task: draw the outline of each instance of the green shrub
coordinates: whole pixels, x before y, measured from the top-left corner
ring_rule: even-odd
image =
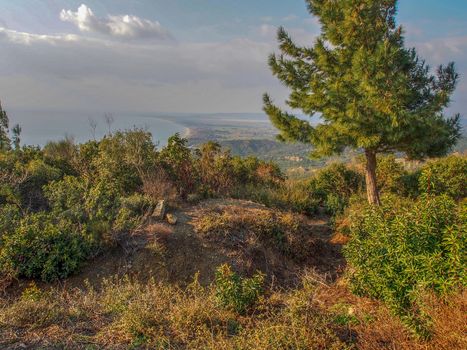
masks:
[[[77,223],[85,223],[89,221],[101,221],[112,222],[117,215],[120,205],[120,195],[116,187],[113,183],[102,181],[98,182],[93,185],[87,181],[80,178],[70,176],[66,176],[62,181],[54,181],[45,187],[45,193],[52,211],[59,215],[63,215]]]
[[[134,194],[130,196],[121,199],[121,205],[119,210],[116,216],[113,228],[118,231],[129,231],[134,229],[140,224],[142,219],[153,207],[151,200],[147,197],[143,195],[138,194]]]
[[[429,162],[422,168],[419,183],[420,192],[434,195],[446,194],[457,200],[467,197],[467,158],[465,157],[455,155]]]
[[[19,221],[21,216],[19,210],[17,206],[7,204],[7,205],[0,206],[0,240],[5,235],[13,231]],[[1,248],[1,243],[0,246]]]
[[[234,311],[240,314],[244,314],[247,310],[257,302],[263,291],[264,275],[259,272],[250,278],[243,278],[233,271],[229,265],[224,264],[217,269],[215,278],[216,288],[216,298],[221,306]]]
[[[87,215],[85,208],[85,199],[88,185],[81,179],[73,176],[66,176],[60,181],[54,181],[44,187],[45,195],[49,203],[50,208],[55,214],[63,215],[77,223],[85,222]]]
[[[405,169],[403,165],[398,162],[397,161],[394,155],[388,155],[384,156],[379,156],[377,160],[377,167],[376,171],[377,181],[378,188],[381,193],[391,193],[401,195],[405,195],[408,190],[406,190],[404,185],[406,184],[404,180],[408,173]]]
[[[82,155],[90,158],[92,163],[91,169],[97,170],[96,179],[101,182],[113,183],[119,192],[126,194],[130,194],[136,191],[142,184],[142,177],[151,171],[153,171],[157,156],[157,152],[150,133],[142,129],[134,128],[134,129],[123,131],[119,131],[112,135],[107,136],[98,143],[98,152],[90,145],[81,151],[87,151],[88,153]]]
[[[310,180],[308,193],[313,197],[318,199],[323,207],[324,206],[328,213],[332,215],[335,215],[342,212],[345,207],[346,207],[351,196],[361,190],[363,186],[363,177],[357,172],[349,168],[345,165],[341,163],[336,163],[318,171],[314,177]]]
[[[432,292],[443,297],[466,283],[465,265],[467,209],[465,203],[457,206],[453,200],[445,196],[439,197],[423,197],[414,202],[409,200],[390,197],[383,198],[383,204],[381,208],[367,206],[350,217],[350,226],[351,240],[345,248],[345,255],[350,266],[349,278],[353,291],[359,295],[369,296],[383,301],[397,314],[402,317],[403,321],[420,335],[428,335],[428,323],[423,314],[423,294]]]
[[[191,150],[188,146],[188,140],[183,138],[178,133],[168,139],[168,143],[166,147],[162,149],[159,155],[159,160],[175,186],[180,197],[185,200],[189,194],[196,192],[199,182],[199,175],[196,168],[194,158]]]
[[[93,241],[84,228],[80,229],[67,220],[57,219],[52,215],[44,213],[37,213],[28,216],[21,220],[12,233],[4,236],[0,253],[0,268],[3,272],[13,276],[32,278],[40,278],[45,281],[51,281],[66,277],[76,271],[91,253]]]

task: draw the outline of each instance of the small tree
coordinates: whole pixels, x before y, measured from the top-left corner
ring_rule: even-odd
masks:
[[[347,148],[360,149],[364,151],[366,159],[366,182],[368,201],[372,204],[380,204],[376,181],[376,157],[377,153],[402,152],[413,159],[445,155],[460,137],[459,115],[449,119],[443,117],[443,110],[449,103],[458,79],[453,62],[438,68],[435,76],[430,73],[430,69],[414,50],[405,48],[402,28],[396,25],[397,0],[344,0],[340,1],[320,0],[307,0],[309,12],[320,19],[321,33],[312,47],[301,47],[295,44],[283,28],[278,29],[278,37],[281,55],[271,55],[269,62],[272,72],[292,91],[287,103],[291,108],[301,110],[305,115],[320,115],[322,123],[314,127],[309,123],[281,110],[273,104],[268,95],[264,95],[264,109],[280,132],[279,139],[287,141],[298,141],[313,144],[313,156],[325,156],[343,152]]]
[[[9,127],[9,120],[6,111],[2,110],[1,102],[0,105],[0,151],[9,150],[11,147],[10,140],[8,135]]]
[[[12,140],[15,150],[19,150],[20,149],[21,141],[21,135],[22,129],[19,124],[17,124],[13,127],[12,131],[13,135],[13,139]]]

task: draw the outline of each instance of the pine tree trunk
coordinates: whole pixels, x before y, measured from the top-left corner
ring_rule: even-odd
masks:
[[[367,195],[368,201],[370,204],[379,206],[381,204],[377,187],[376,178],[376,164],[377,166],[376,153],[373,151],[367,150],[365,151],[366,159],[366,170],[365,174],[366,180]]]

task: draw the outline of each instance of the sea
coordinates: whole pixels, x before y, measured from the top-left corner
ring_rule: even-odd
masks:
[[[44,146],[48,141],[57,141],[66,137],[71,137],[78,143],[94,139],[99,139],[110,132],[129,129],[134,127],[144,129],[152,133],[153,141],[164,147],[169,137],[177,133],[183,136],[187,135],[189,129],[181,124],[173,120],[170,115],[162,114],[120,113],[72,112],[62,111],[41,111],[7,110],[11,126],[18,124],[22,127],[21,142],[24,145]]]

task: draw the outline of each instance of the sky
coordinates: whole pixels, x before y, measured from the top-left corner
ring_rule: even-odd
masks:
[[[287,97],[287,91],[271,74],[267,65],[267,55],[277,50],[275,36],[278,26],[284,26],[298,43],[311,45],[320,28],[316,19],[307,12],[304,0],[49,0],[0,0],[0,97],[6,109],[34,111],[38,110],[87,112],[202,113],[260,112],[262,107],[262,93],[269,92],[278,103]],[[467,115],[467,0],[400,0],[398,21],[405,28],[407,45],[416,47],[421,56],[432,66],[455,61],[462,77],[449,112]]]

